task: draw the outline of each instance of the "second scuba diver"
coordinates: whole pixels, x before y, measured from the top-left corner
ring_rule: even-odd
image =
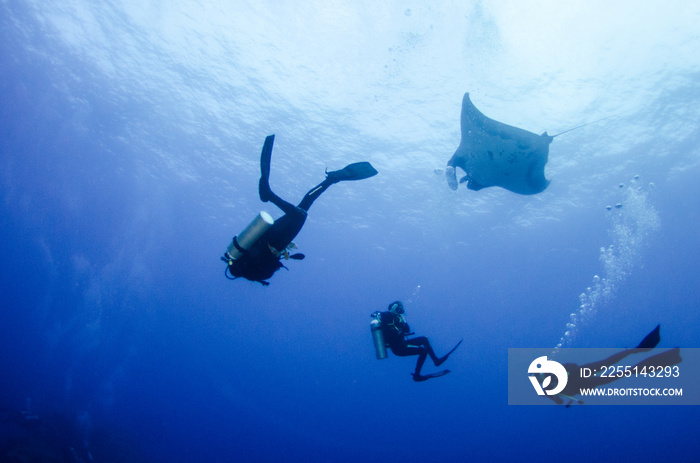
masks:
[[[447,369],[434,373],[425,375],[421,374],[422,366],[429,355],[436,367],[442,365],[461,343],[461,339],[455,347],[442,357],[437,357],[427,337],[423,336],[408,339],[407,336],[413,335],[404,317],[405,310],[402,302],[396,301],[388,305],[388,311],[382,312],[377,311],[372,314],[371,328],[374,340],[377,358],[381,359],[386,358],[386,347],[390,348],[393,354],[397,356],[418,356],[415,372],[411,374],[414,381],[418,382],[445,375],[451,371]]]
[[[301,230],[306,220],[309,207],[329,186],[341,181],[359,180],[371,177],[378,173],[369,162],[359,162],[351,164],[340,170],[327,172],[325,180],[310,190],[296,207],[272,192],[269,183],[271,156],[274,140],[274,134],[265,138],[260,160],[261,176],[259,183],[259,194],[261,201],[273,203],[283,211],[284,215],[273,222],[268,214],[262,213],[242,233],[235,237],[222,259],[227,265],[227,277],[231,279],[242,278],[268,285],[267,280],[278,270],[285,266],[279,261],[283,258],[288,259],[302,260],[305,256],[299,253],[290,255],[288,250],[296,247],[292,241]]]
[[[657,347],[660,341],[660,325],[657,325],[635,348],[625,349],[602,360],[581,365],[573,363],[567,363],[563,365],[568,373],[568,379],[565,387],[560,394],[546,396],[560,405],[567,401],[566,408],[574,403],[583,404],[583,400],[575,398],[584,388],[591,389],[619,380],[623,376],[617,375],[598,376],[604,367],[611,367],[627,357],[634,354],[648,352]],[[631,367],[640,370],[650,367],[671,366],[681,363],[680,348],[673,348],[652,356]],[[588,369],[599,374],[586,378],[580,377],[582,369]]]

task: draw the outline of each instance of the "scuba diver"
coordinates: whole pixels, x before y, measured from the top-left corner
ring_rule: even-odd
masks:
[[[562,364],[568,373],[568,378],[566,386],[558,395],[546,396],[559,405],[564,404],[564,399],[568,399],[567,408],[573,403],[583,404],[583,400],[573,398],[579,394],[581,389],[587,388],[591,389],[608,384],[621,378],[623,376],[609,375],[602,377],[594,374],[589,377],[581,377],[582,368],[590,371],[600,373],[613,366],[630,355],[647,352],[655,348],[660,341],[660,325],[657,325],[635,348],[627,349],[612,355],[602,360],[582,365],[578,365],[574,363],[568,363]],[[681,363],[680,348],[674,348],[649,357],[633,366],[640,370],[646,367],[671,366]]]
[[[416,333],[411,332],[404,316],[405,311],[402,302],[396,301],[389,304],[388,311],[382,312],[377,311],[370,315],[373,319],[370,325],[374,340],[377,358],[382,359],[387,357],[386,347],[390,348],[393,354],[397,356],[418,356],[415,372],[411,374],[414,381],[418,382],[445,375],[451,371],[447,369],[435,373],[424,375],[420,372],[426,359],[429,355],[436,367],[444,363],[461,343],[461,339],[455,347],[442,357],[437,357],[427,337],[423,336],[409,339],[406,337]]]
[[[301,230],[306,220],[309,207],[330,186],[341,181],[359,180],[371,177],[378,173],[369,162],[359,162],[351,164],[340,170],[328,172],[324,181],[307,192],[299,204],[295,206],[276,195],[271,189],[269,183],[271,157],[274,140],[274,134],[265,138],[260,160],[261,176],[259,182],[259,196],[261,201],[274,203],[285,214],[274,222],[269,214],[262,212],[246,229],[233,239],[222,259],[227,265],[225,273],[227,278],[234,279],[241,277],[252,281],[259,282],[265,286],[269,285],[268,279],[278,270],[285,266],[279,261],[283,258],[301,260],[306,256],[300,253],[290,255],[288,250],[297,248],[292,241]]]

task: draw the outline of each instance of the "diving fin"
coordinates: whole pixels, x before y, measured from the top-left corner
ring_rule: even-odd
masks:
[[[262,149],[260,162],[261,176],[259,182],[259,195],[262,202],[269,202],[273,196],[269,183],[271,158],[275,135],[274,134],[267,137],[266,138]]]
[[[451,350],[445,355],[437,360],[435,363],[436,366],[439,366],[446,361],[451,354],[460,346],[463,340],[460,340],[452,350]]]
[[[425,375],[420,375],[412,374],[414,382],[420,382],[428,380],[428,379],[440,377],[450,373],[450,369],[446,369],[438,372]]]
[[[638,348],[648,349],[652,349],[656,347],[660,341],[660,325],[657,325],[654,330],[651,331],[640,343],[637,347]]]
[[[336,171],[326,172],[327,178],[330,181],[334,183],[341,181],[360,180],[368,178],[377,175],[378,171],[368,162],[357,162],[346,166],[345,168]]]

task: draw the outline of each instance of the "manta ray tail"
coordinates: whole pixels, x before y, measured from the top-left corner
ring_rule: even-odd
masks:
[[[555,135],[551,136],[551,138],[554,138],[558,136],[583,127],[611,118],[616,117],[616,115],[612,115],[590,122],[586,123],[570,129],[566,130]]]

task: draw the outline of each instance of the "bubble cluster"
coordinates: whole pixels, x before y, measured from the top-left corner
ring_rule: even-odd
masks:
[[[651,182],[646,188],[639,185],[639,176],[635,176],[627,185],[621,183],[618,187],[624,189],[624,200],[613,207],[606,207],[612,223],[610,232],[613,243],[606,247],[600,247],[600,260],[603,266],[603,279],[598,275],[594,275],[592,282],[579,297],[579,306],[576,312],[571,313],[563,335],[558,342],[555,351],[561,348],[571,346],[581,325],[591,323],[599,309],[605,306],[613,297],[617,287],[621,284],[640,262],[643,249],[649,235],[660,227],[657,210],[649,203],[649,194],[654,186]]]
[[[404,301],[404,305],[409,306],[407,305],[416,304],[421,298],[421,292],[422,288],[421,285],[417,285],[413,290],[410,297]]]

